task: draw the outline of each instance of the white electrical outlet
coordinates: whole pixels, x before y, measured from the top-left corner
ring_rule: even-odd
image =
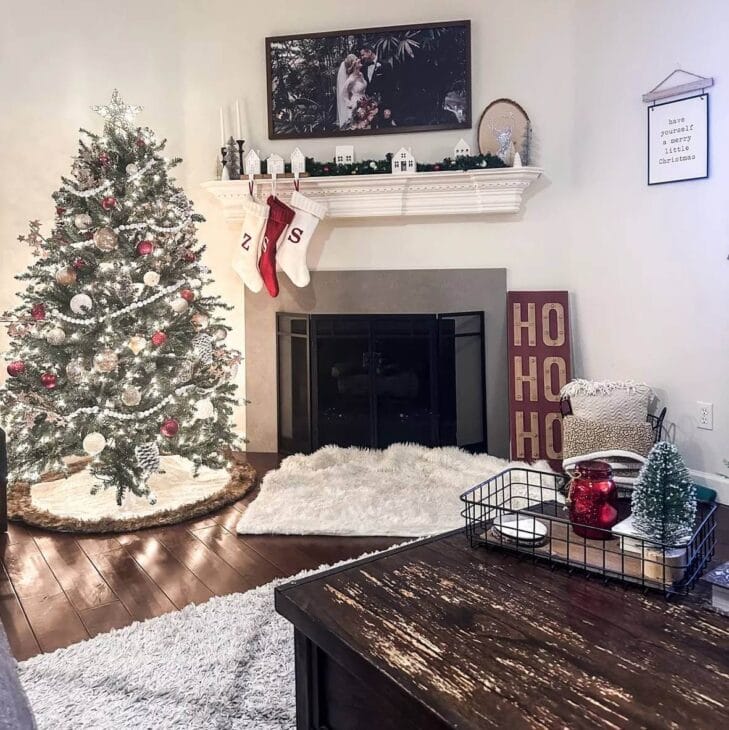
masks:
[[[700,429],[709,430],[713,430],[713,404],[706,402],[696,402],[697,412],[697,418],[698,422],[697,427]]]

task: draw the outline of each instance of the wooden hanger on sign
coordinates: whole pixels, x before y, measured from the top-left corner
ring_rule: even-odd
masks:
[[[702,92],[714,85],[714,77],[705,77],[700,75],[685,71],[678,67],[652,89],[641,97],[644,103],[654,103],[661,99],[687,94],[697,90]],[[683,74],[693,78],[693,80],[670,86],[664,86],[678,74]]]

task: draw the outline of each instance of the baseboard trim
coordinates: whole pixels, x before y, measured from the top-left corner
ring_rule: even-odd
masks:
[[[718,474],[709,473],[697,470],[689,469],[690,473],[694,481],[717,491],[717,501],[722,504],[729,504],[729,478]]]

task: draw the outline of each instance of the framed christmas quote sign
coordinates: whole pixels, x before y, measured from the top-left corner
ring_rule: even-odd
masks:
[[[709,95],[705,93],[695,96],[648,106],[648,184],[652,185],[706,178],[709,174],[708,110],[709,106]]]

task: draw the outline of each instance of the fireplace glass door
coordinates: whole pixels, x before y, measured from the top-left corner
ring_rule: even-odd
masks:
[[[402,441],[430,446],[457,445],[479,452],[486,449],[484,343],[483,312],[450,314],[374,315],[298,315],[282,313],[277,314],[278,364],[279,448],[283,453],[310,452],[326,444],[380,448]]]

